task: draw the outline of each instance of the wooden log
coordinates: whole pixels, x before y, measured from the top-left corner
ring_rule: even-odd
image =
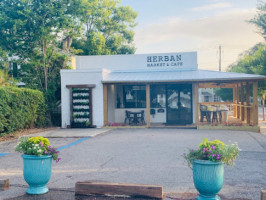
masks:
[[[266,190],[261,190],[261,200],[266,200]]]
[[[75,186],[75,194],[78,195],[121,195],[135,197],[142,197],[151,198],[162,199],[163,197],[163,190],[162,186],[152,185],[135,184],[117,183],[95,182],[85,181],[87,182],[77,182]]]
[[[3,179],[5,180],[0,180],[0,191],[8,190],[9,188],[9,179]]]

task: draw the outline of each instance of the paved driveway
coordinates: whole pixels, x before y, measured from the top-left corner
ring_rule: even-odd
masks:
[[[219,139],[227,143],[230,141],[237,142],[242,150],[234,168],[230,168],[226,167],[225,174],[224,186],[220,193],[225,197],[233,199],[242,198],[255,200],[260,199],[260,189],[266,189],[266,136],[258,133],[231,131],[219,131],[168,129],[118,129],[108,131],[104,130],[104,133],[94,137],[86,137],[86,131],[88,131],[88,136],[91,129],[83,130],[82,138],[73,138],[69,132],[72,132],[73,136],[78,136],[81,130],[59,130],[54,131],[50,140],[52,144],[58,147],[62,147],[61,154],[62,160],[58,163],[53,163],[53,174],[48,186],[52,188],[74,188],[75,182],[89,180],[100,180],[104,181],[147,184],[155,184],[162,185],[165,193],[196,192],[193,185],[192,172],[187,166],[182,157],[187,148],[194,147],[200,143],[203,138],[214,139]],[[25,193],[25,188],[21,187],[27,184],[23,181],[22,168],[22,160],[19,154],[13,151],[16,142],[10,142],[0,143],[0,153],[8,152],[8,155],[0,157],[0,179],[5,178],[9,178],[12,186],[8,191],[0,192],[0,197],[4,198],[8,198],[21,195]],[[68,137],[64,137],[64,131],[68,132]],[[56,133],[60,133],[59,137]]]

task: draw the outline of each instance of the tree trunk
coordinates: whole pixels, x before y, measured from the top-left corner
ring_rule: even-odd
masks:
[[[265,111],[264,107],[265,103],[265,97],[262,97],[262,103],[263,117],[263,121],[265,121],[265,115],[264,111]]]
[[[44,39],[42,41],[43,58],[43,63],[44,73],[45,85],[45,89],[47,92],[48,88],[48,68],[46,66],[46,60],[45,62],[46,54],[46,43]]]

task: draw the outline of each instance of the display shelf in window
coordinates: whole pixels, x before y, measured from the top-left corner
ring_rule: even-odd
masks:
[[[71,98],[72,96],[71,105],[72,114],[71,119],[71,127],[74,128],[90,128],[95,127],[92,123],[92,112],[91,114],[92,108],[92,99],[91,97],[92,93],[90,88],[72,88],[72,93]]]

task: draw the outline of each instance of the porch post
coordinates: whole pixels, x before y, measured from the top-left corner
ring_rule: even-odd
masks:
[[[107,84],[103,84],[103,110],[104,122],[104,126],[107,126],[108,124],[108,95]]]
[[[241,85],[241,121],[244,121],[245,116],[244,107],[244,86],[242,82]]]
[[[199,123],[199,113],[198,115],[199,107],[199,103],[198,90],[199,86],[198,83],[195,83],[194,86],[194,99],[195,115],[195,124],[198,125]]]
[[[239,120],[240,118],[240,112],[239,99],[240,99],[239,96],[240,96],[239,93],[239,84],[237,84],[236,91],[236,96],[237,110],[236,116]]]
[[[235,104],[236,102],[236,87],[234,84],[233,91],[233,103]],[[235,106],[237,105],[233,105],[233,116],[236,117],[237,117],[237,106]]]
[[[149,128],[150,126],[150,84],[147,83],[146,86],[146,127]]]
[[[249,106],[250,106],[250,87],[249,82],[246,82],[246,105]],[[248,106],[246,109],[247,117],[246,115],[247,123],[248,124],[250,124],[250,109]]]
[[[257,92],[258,88],[258,82],[254,82],[253,85],[253,125],[256,126],[258,125],[258,101],[257,97],[258,91]]]

